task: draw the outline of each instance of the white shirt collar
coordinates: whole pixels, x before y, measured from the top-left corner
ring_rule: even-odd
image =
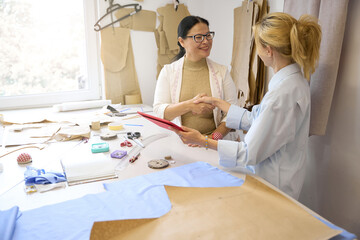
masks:
[[[270,80],[268,89],[271,90],[277,85],[284,79],[288,76],[295,73],[300,72],[302,71],[297,63],[293,63],[279,70]]]

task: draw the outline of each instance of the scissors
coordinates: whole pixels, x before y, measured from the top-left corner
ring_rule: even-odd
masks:
[[[132,143],[131,142],[127,140],[128,139],[124,137],[125,141],[120,144],[121,147],[126,147],[124,146],[131,147],[132,147]]]
[[[128,139],[129,139],[134,140],[132,139],[137,139],[141,136],[140,132],[127,132],[127,135]]]
[[[137,139],[141,136],[140,132],[127,132],[127,138],[132,140],[138,145],[143,148],[145,147],[143,143],[139,140]]]

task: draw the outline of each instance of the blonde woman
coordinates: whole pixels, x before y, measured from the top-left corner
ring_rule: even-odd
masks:
[[[321,37],[321,29],[316,20],[308,15],[304,15],[298,20],[285,13],[271,13],[266,16],[253,27],[258,54],[265,64],[273,69],[274,75],[269,83],[268,90],[261,103],[255,106],[249,111],[220,99],[211,97],[203,97],[194,103],[209,103],[227,113],[226,127],[247,130],[247,134],[242,142],[221,140],[214,141],[203,136],[195,130],[184,127],[187,132],[177,132],[184,143],[192,143],[218,150],[220,165],[230,168],[238,168],[253,166],[256,174],[260,176],[297,200],[303,184],[305,172],[304,165],[306,158],[310,119],[310,93],[309,84],[310,74],[314,72],[318,60]]]

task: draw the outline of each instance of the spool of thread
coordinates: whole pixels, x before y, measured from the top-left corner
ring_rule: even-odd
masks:
[[[113,122],[108,124],[108,129],[114,131],[122,130],[123,129],[123,125],[119,122]]]
[[[100,130],[100,121],[93,121],[91,124],[91,128],[94,130]]]
[[[135,104],[140,104],[142,103],[141,99],[141,95],[140,94],[137,94],[133,95],[125,95],[125,103],[126,105]]]

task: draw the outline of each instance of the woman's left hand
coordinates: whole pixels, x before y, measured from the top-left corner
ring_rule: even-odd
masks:
[[[183,143],[187,144],[190,146],[195,147],[200,146],[204,146],[205,141],[205,137],[198,131],[194,129],[189,128],[184,126],[181,127],[186,131],[179,131],[175,129],[169,129],[177,133]]]

